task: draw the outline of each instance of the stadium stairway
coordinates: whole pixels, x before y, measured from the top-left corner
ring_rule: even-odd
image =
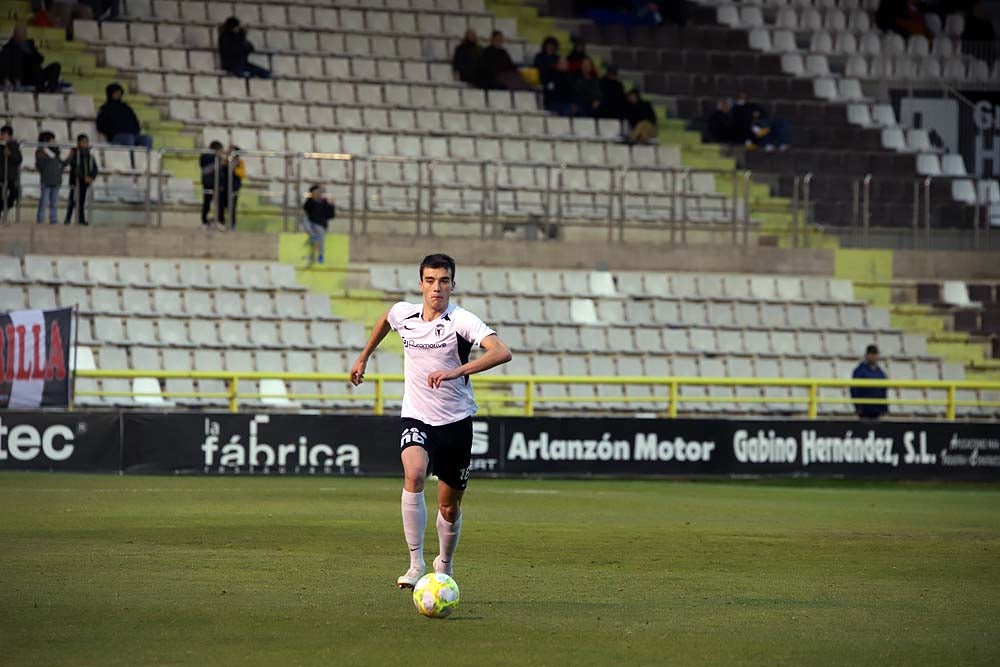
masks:
[[[658,95],[645,93],[653,101],[659,118],[659,143],[669,145],[678,145],[681,150],[681,162],[686,168],[722,171],[715,177],[716,191],[720,194],[729,196],[734,190],[731,173],[737,169],[737,160],[728,155],[721,145],[702,141],[700,133],[689,129],[687,121],[670,116],[668,108]],[[772,183],[753,176],[751,184],[750,199],[751,218],[757,224],[756,234],[760,243],[788,248],[793,245],[793,224],[792,203],[790,198],[772,195]],[[581,21],[540,15],[538,6],[531,4],[532,0],[487,0],[487,10],[498,16],[513,18],[517,21],[519,33],[539,46],[546,36],[553,35],[568,50],[572,31]],[[800,230],[802,237],[800,242],[807,247],[839,248],[838,240],[815,229]],[[634,84],[627,79],[627,72],[623,72],[623,79],[627,89]],[[601,59],[592,53],[591,57],[599,64]]]

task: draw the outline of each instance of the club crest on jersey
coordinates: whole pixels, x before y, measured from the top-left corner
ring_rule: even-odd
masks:
[[[444,325],[442,324],[437,324],[435,327],[434,332],[435,330],[435,335],[439,338],[443,335],[444,331]]]

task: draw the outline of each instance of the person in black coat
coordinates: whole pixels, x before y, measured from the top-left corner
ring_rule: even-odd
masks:
[[[553,36],[547,36],[543,41],[540,52],[534,56],[533,66],[538,70],[540,82],[544,89],[551,80],[555,66],[559,59],[559,42]]]
[[[213,141],[209,147],[214,153],[205,153],[200,156],[199,160],[203,190],[203,201],[201,215],[202,227],[207,230],[211,225],[209,216],[214,200],[216,205],[216,224],[219,229],[226,229],[224,224],[228,200],[228,175],[227,156],[221,142]]]
[[[600,117],[605,118],[620,119],[624,117],[626,101],[626,95],[623,85],[618,78],[618,68],[614,65],[608,65],[604,76],[601,80],[602,102],[599,112]]]
[[[70,192],[64,224],[71,225],[74,209],[78,209],[78,224],[86,226],[88,223],[86,217],[86,208],[88,192],[99,174],[99,166],[92,154],[88,135],[80,134],[77,138],[77,146],[70,151],[66,161],[70,168]]]
[[[712,142],[729,144],[738,142],[734,130],[734,124],[732,110],[730,103],[728,99],[721,99],[717,104],[716,109],[709,115],[707,123],[707,140]],[[741,137],[738,141],[742,141]]]
[[[2,219],[5,213],[13,207],[19,197],[20,191],[20,174],[23,157],[19,142],[14,139],[14,128],[9,125],[4,125],[0,130],[0,219]]]
[[[651,104],[642,98],[638,89],[631,89],[626,96],[626,106],[625,117],[629,125],[629,130],[626,141],[630,144],[649,142],[657,136],[658,131],[656,114]]]
[[[303,206],[306,216],[304,225],[309,236],[310,246],[310,263],[324,263],[325,234],[328,228],[329,221],[335,218],[336,212],[334,200],[326,197],[323,187],[317,184],[312,186]]]
[[[122,100],[124,88],[116,82],[106,86],[106,102],[99,110],[96,121],[97,129],[111,144],[127,146],[142,146],[152,150],[152,137],[141,133],[139,121],[133,109]]]
[[[218,41],[221,68],[234,75],[246,78],[256,77],[261,78],[271,78],[271,71],[249,62],[249,55],[254,52],[254,45],[246,38],[246,30],[236,17],[230,17],[220,26]]]
[[[453,53],[452,66],[461,81],[474,85],[478,84],[481,57],[482,53],[475,30],[469,28],[466,32],[464,39],[455,49]]]
[[[503,47],[504,37],[502,31],[494,31],[491,36],[491,45],[483,50],[481,61],[481,73],[480,80],[483,87],[490,89],[531,90],[530,86],[521,76],[517,67],[513,62],[507,50]]]
[[[0,50],[0,82],[9,86],[24,86],[33,88],[37,92],[57,92],[60,88],[61,64],[52,63],[43,67],[44,57],[37,49],[33,40],[28,39],[27,28],[23,25],[16,25],[11,37]]]
[[[571,115],[575,94],[576,82],[580,75],[569,71],[567,59],[560,57],[549,76],[549,81],[546,85],[543,92],[543,105],[546,110],[563,116]]]

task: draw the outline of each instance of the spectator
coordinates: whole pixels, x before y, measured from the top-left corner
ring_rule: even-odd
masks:
[[[753,149],[759,146],[763,146],[769,151],[777,148],[784,150],[788,148],[788,132],[786,124],[780,119],[770,119],[764,109],[755,103],[751,102],[746,92],[740,92],[735,99],[732,111],[733,143],[742,143],[749,149]]]
[[[540,82],[543,88],[547,86],[552,77],[556,64],[559,59],[559,42],[553,36],[547,36],[543,41],[540,52],[534,56],[533,66],[538,70]]]
[[[965,26],[962,36],[963,43],[968,42],[994,42],[996,38],[994,27],[989,18],[989,14],[985,5],[981,2],[976,2],[972,7],[966,17]]]
[[[565,58],[560,57],[557,62],[551,74],[550,79],[543,92],[543,105],[546,110],[563,116],[570,115],[574,99],[576,80],[578,76],[570,72]]]
[[[682,26],[686,25],[687,13],[687,5],[686,0],[661,0],[657,2],[651,2],[647,0],[619,0],[618,2],[602,3],[597,7],[586,12],[586,16],[600,25],[646,26],[655,27],[667,22]]]
[[[508,52],[503,46],[504,37],[502,31],[494,31],[491,36],[491,45],[483,50],[481,61],[481,82],[484,87],[490,89],[529,90],[532,89],[521,76],[519,70],[514,64]]]
[[[4,125],[0,130],[0,144],[2,144],[2,163],[0,163],[0,200],[0,221],[4,218],[7,212],[13,208],[19,197],[20,179],[20,170],[23,159],[19,143],[14,138],[14,131],[11,125]]]
[[[586,46],[585,41],[582,37],[576,36],[571,37],[572,48],[570,52],[567,56],[567,60],[570,72],[581,72],[583,60],[590,59],[585,50]]]
[[[14,29],[12,37],[0,50],[0,80],[7,86],[33,88],[35,92],[54,92],[60,89],[60,81],[61,67],[59,63],[52,63],[43,67],[44,57],[36,48],[33,40],[28,39],[26,26],[19,24]]]
[[[479,44],[476,31],[470,28],[466,32],[463,40],[454,50],[452,61],[452,67],[460,80],[471,85],[479,85],[478,79],[481,65],[482,50]]]
[[[717,104],[716,108],[709,117],[707,123],[707,140],[711,142],[731,144],[741,142],[743,137],[737,138],[734,128],[734,122],[731,104],[728,99],[720,99]]]
[[[237,208],[239,192],[247,173],[244,160],[237,154],[240,150],[239,146],[231,145],[228,154],[230,156],[230,166],[232,170],[232,193],[228,203],[230,207],[230,226],[234,231],[237,221]]]
[[[225,229],[226,198],[226,191],[228,187],[228,168],[226,164],[226,154],[222,143],[218,141],[212,141],[209,147],[214,153],[203,153],[199,160],[203,190],[203,201],[201,213],[202,229],[210,229],[210,213],[214,201],[216,210],[216,224],[218,229]]]
[[[311,187],[303,207],[306,215],[305,226],[306,230],[309,235],[310,247],[310,263],[324,264],[325,237],[330,219],[335,219],[336,213],[334,198],[327,198],[323,187],[317,184]]]
[[[98,132],[103,135],[111,144],[126,146],[142,146],[149,150],[153,148],[152,136],[141,134],[139,120],[130,105],[122,101],[124,90],[119,83],[111,83],[106,88],[106,102],[99,110],[96,121]]]
[[[916,34],[929,36],[923,17],[923,13],[915,0],[881,0],[875,15],[876,24],[882,31],[893,31],[906,38]]]
[[[574,88],[573,109],[573,115],[587,117],[597,117],[602,102],[601,83],[597,76],[596,70],[590,58],[585,58],[581,63],[580,74],[576,81]]]
[[[879,352],[877,346],[868,344],[865,354],[865,359],[857,366],[852,375],[853,379],[868,379],[883,380],[887,378],[886,374],[878,364],[879,358]],[[883,403],[857,403],[854,407],[859,418],[866,419],[878,419],[884,414],[888,412],[888,405]],[[856,386],[850,388],[851,399],[887,399],[887,389],[883,387],[864,387]]]
[[[271,71],[249,62],[249,55],[255,51],[253,44],[247,40],[245,29],[236,17],[229,17],[222,25],[219,30],[218,45],[222,69],[236,76],[247,78],[255,77],[267,79],[271,77]]]
[[[638,89],[634,88],[628,92],[626,99],[626,118],[629,126],[629,130],[626,140],[627,144],[645,143],[655,139],[658,133],[656,114],[651,104],[647,101],[642,99]]]
[[[36,167],[40,180],[40,193],[37,211],[36,221],[39,225],[44,223],[46,209],[48,209],[50,225],[58,224],[57,205],[65,164],[60,157],[60,152],[53,132],[44,131],[39,134],[39,143],[48,145],[39,146],[36,151]]]
[[[78,224],[86,226],[88,224],[85,211],[88,191],[99,173],[99,168],[95,158],[91,154],[89,136],[81,133],[77,138],[77,146],[70,151],[67,162],[70,166],[70,192],[66,216],[65,224],[71,224],[74,207],[78,207]]]
[[[66,40],[73,40],[73,34],[74,20],[79,19],[91,20],[95,18],[93,8],[87,3],[68,0],[58,0],[51,2],[32,2],[33,8],[38,7],[32,19],[32,24],[41,27],[60,27],[66,29]]]
[[[599,116],[605,118],[622,119],[625,113],[626,103],[626,97],[624,87],[618,78],[618,68],[614,65],[608,65],[605,72],[605,76],[601,79],[601,95],[602,101]]]

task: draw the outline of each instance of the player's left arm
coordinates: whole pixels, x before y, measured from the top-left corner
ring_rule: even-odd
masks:
[[[512,354],[506,344],[501,340],[497,334],[493,333],[485,337],[481,342],[481,347],[486,351],[483,355],[476,359],[449,370],[436,371],[428,375],[428,386],[435,388],[440,387],[441,383],[488,370],[501,364],[509,362],[512,358]]]

